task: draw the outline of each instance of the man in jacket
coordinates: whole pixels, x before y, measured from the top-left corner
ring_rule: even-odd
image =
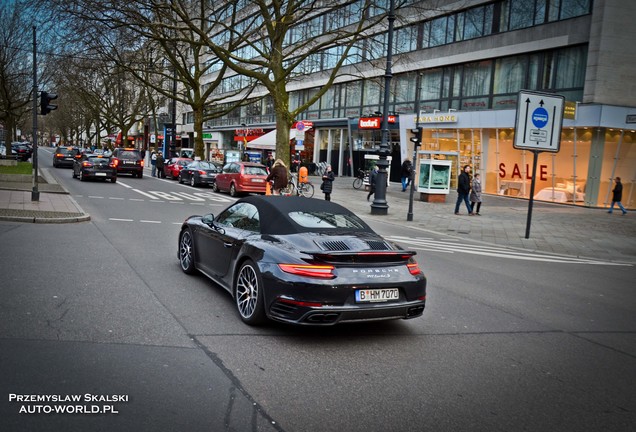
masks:
[[[470,190],[471,180],[470,176],[471,168],[469,165],[465,165],[458,179],[458,189],[457,187],[458,196],[455,208],[455,215],[459,215],[459,209],[462,201],[464,201],[470,216],[475,215],[472,212],[469,200],[469,196]]]
[[[619,205],[618,206],[622,211],[624,216],[627,212],[621,202],[622,200],[622,189],[623,189],[620,177],[616,177],[615,182],[616,184],[612,192],[613,192],[612,201],[611,206],[608,213],[612,214],[615,203]]]

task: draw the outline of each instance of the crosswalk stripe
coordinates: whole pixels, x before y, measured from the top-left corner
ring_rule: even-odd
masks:
[[[558,255],[554,255],[532,252],[526,252],[504,247],[483,245],[463,244],[437,240],[433,240],[429,238],[414,238],[403,236],[391,236],[386,239],[399,243],[408,245],[428,251],[447,253],[462,253],[511,259],[532,261],[564,263],[602,265],[610,265],[631,266],[630,264],[605,261],[593,259],[589,259]]]

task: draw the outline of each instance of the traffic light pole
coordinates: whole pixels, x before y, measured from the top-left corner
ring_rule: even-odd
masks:
[[[407,221],[413,221],[413,203],[416,177],[415,179],[416,160],[418,148],[421,144],[422,136],[422,130],[419,121],[420,113],[419,115],[420,107],[422,79],[422,74],[419,74],[418,78],[418,84],[416,92],[415,104],[414,108],[415,114],[415,127],[418,131],[419,136],[415,137],[418,139],[414,143],[412,163],[412,169],[410,182],[409,201],[407,216]]]
[[[33,148],[32,161],[33,183],[32,188],[31,201],[39,201],[38,176],[38,137],[37,132],[38,122],[37,118],[38,114],[37,108],[38,102],[37,67],[37,59],[36,52],[37,54],[36,37],[36,28],[34,25],[33,30],[33,121]]]

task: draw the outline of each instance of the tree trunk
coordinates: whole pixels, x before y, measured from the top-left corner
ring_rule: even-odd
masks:
[[[194,133],[195,131],[194,144],[195,156],[199,157],[203,160],[208,160],[204,153],[205,149],[204,150],[203,133],[202,134],[203,126],[203,105],[199,106],[193,106],[194,122]]]

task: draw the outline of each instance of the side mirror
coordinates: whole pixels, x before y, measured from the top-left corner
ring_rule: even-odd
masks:
[[[202,222],[210,226],[214,226],[214,215],[210,213],[211,214],[207,214],[202,217]]]

